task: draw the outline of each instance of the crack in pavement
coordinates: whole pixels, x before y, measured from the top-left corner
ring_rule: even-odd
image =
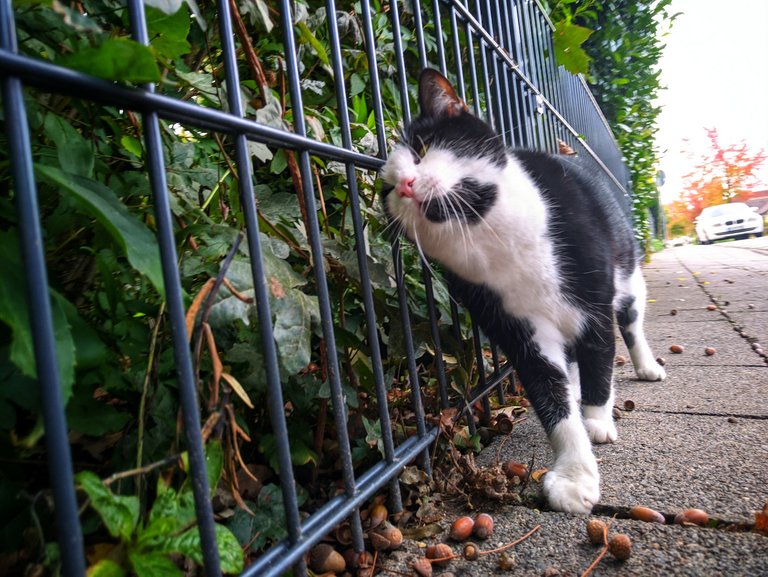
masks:
[[[755,354],[763,360],[764,364],[768,364],[768,354],[762,349],[757,341],[757,338],[750,335],[744,331],[744,327],[729,315],[727,309],[722,308],[729,305],[729,301],[719,301],[708,289],[704,282],[700,277],[700,275],[691,270],[691,268],[684,263],[676,253],[675,257],[683,268],[685,268],[691,276],[695,279],[698,286],[717,308],[718,312],[732,325],[733,330],[749,343],[751,348]]]
[[[768,420],[768,415],[757,415],[734,413],[699,412],[693,411],[679,411],[671,410],[643,409],[637,408],[634,412],[661,414],[698,416],[723,417],[739,419],[762,420]]]

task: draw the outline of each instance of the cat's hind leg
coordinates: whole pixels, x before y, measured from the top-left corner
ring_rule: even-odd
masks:
[[[643,326],[647,294],[646,287],[639,265],[623,284],[616,297],[616,316],[621,334],[628,349],[638,378],[647,381],[662,381],[666,376],[665,370],[656,362],[652,351],[646,340]]]
[[[618,434],[613,419],[614,394],[613,389],[613,370],[615,347],[612,313],[609,306],[596,313],[575,346],[575,355],[578,363],[581,392],[581,404],[585,427],[592,443],[607,443],[616,441]]]

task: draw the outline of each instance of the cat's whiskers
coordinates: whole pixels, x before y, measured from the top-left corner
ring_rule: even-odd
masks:
[[[495,229],[488,222],[465,198],[464,199],[458,190],[448,190],[447,195],[455,198],[462,203],[476,216],[479,221],[495,238],[500,244],[504,244],[502,240]],[[466,216],[464,216],[465,223],[468,224]]]

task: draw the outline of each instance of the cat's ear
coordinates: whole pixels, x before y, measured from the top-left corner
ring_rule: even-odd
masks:
[[[450,82],[436,70],[428,68],[422,71],[419,81],[419,102],[422,115],[435,118],[450,117],[455,117],[468,110],[467,106],[457,94]]]

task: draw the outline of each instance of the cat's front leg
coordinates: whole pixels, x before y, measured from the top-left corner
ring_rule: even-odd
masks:
[[[590,439],[582,419],[574,391],[569,382],[563,348],[558,339],[540,340],[544,331],[538,330],[539,339],[534,339],[535,346],[526,348],[527,354],[520,354],[517,359],[516,367],[531,402],[547,433],[554,455],[554,464],[544,478],[544,491],[551,508],[560,511],[583,514],[589,513],[600,497],[598,467],[591,449]]]
[[[549,438],[555,457],[554,465],[544,478],[544,491],[551,508],[560,511],[587,515],[600,498],[598,465],[592,451],[588,436],[576,409],[568,417],[554,426],[549,434]]]

